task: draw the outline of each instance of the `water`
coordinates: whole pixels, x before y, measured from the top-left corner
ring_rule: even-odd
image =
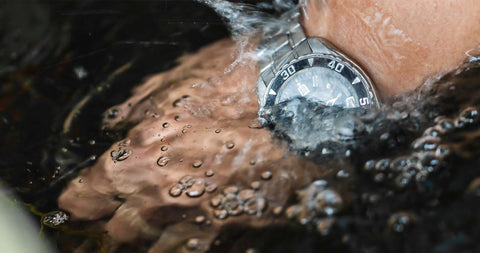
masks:
[[[53,184],[68,184],[59,201],[60,208],[70,211],[70,218],[63,212],[49,212],[45,220],[54,230],[57,226],[81,230],[102,216],[107,225],[98,224],[97,232],[108,231],[110,237],[105,245],[123,245],[126,250],[164,252],[170,247],[178,247],[193,252],[282,252],[314,252],[323,251],[346,252],[418,252],[435,250],[439,252],[458,251],[475,252],[476,240],[480,235],[479,177],[479,151],[480,67],[477,58],[472,56],[466,65],[434,83],[425,84],[409,94],[391,98],[378,110],[343,110],[321,107],[307,101],[295,100],[270,108],[272,116],[265,121],[257,119],[255,93],[248,84],[256,78],[230,78],[239,70],[249,69],[248,61],[255,57],[255,52],[247,47],[252,32],[275,21],[274,17],[262,11],[274,12],[290,5],[290,1],[276,1],[272,4],[245,5],[218,1],[203,1],[211,6],[226,19],[236,43],[223,42],[223,51],[217,54],[218,61],[185,61],[195,67],[178,68],[175,73],[187,76],[180,80],[169,79],[178,90],[169,86],[141,85],[134,89],[133,96],[107,111],[103,120],[105,133],[112,135],[117,142],[108,142],[109,138],[91,136],[58,145],[55,158],[63,162],[60,175],[52,179]],[[78,242],[79,247],[96,247],[96,239],[90,235],[72,238],[65,232],[63,240]],[[81,163],[81,149],[100,145],[96,162]],[[76,209],[76,205],[101,207],[98,212],[85,214]],[[89,215],[96,215],[94,221],[69,223],[69,219],[81,217],[87,221]],[[233,53],[235,58],[225,59],[218,55]],[[91,70],[86,70],[88,75],[78,79],[88,79],[93,75]],[[213,50],[204,54],[215,60]],[[209,69],[218,69],[212,74],[206,74]],[[25,164],[25,169],[32,169],[33,164]],[[108,230],[117,224],[121,229]],[[48,211],[58,208],[50,206]]]

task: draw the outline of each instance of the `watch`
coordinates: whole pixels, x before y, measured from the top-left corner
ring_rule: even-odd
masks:
[[[260,76],[257,83],[257,92],[260,108],[259,114],[265,113],[263,109],[297,98],[302,98],[326,106],[334,106],[343,108],[378,107],[379,103],[373,83],[364,70],[351,59],[337,49],[325,39],[317,37],[307,38],[304,33],[298,19],[300,15],[299,6],[283,14],[276,28],[264,29],[262,38],[258,48],[258,63],[260,70]]]

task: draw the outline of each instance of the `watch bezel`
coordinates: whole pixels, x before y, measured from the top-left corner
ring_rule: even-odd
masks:
[[[360,67],[347,58],[340,54],[311,53],[294,59],[289,62],[282,67],[271,80],[267,86],[265,91],[263,100],[264,104],[261,106],[270,106],[276,104],[277,96],[282,87],[298,73],[306,69],[316,67],[324,67],[341,75],[351,83],[359,100],[356,107],[366,107],[379,106],[373,85],[368,77]],[[333,66],[344,66],[341,71],[335,70],[335,68],[329,68],[328,64],[334,62]]]

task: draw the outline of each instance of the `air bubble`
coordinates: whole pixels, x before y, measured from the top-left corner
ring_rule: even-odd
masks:
[[[239,196],[241,200],[245,201],[249,199],[254,197],[255,196],[255,192],[253,190],[249,189],[245,189],[239,192]]]
[[[396,177],[394,181],[396,186],[401,189],[405,188],[410,182],[411,174],[409,173],[402,173],[402,174]]]
[[[392,160],[392,162],[390,164],[390,168],[395,171],[402,171],[408,164],[407,159],[404,157],[399,157]]]
[[[222,199],[222,195],[217,195],[213,197],[210,201],[210,205],[213,207],[218,207],[221,203]]]
[[[397,212],[392,215],[388,220],[388,226],[395,232],[400,233],[405,231],[409,226],[413,224],[415,220],[413,216],[410,214],[406,212]]]
[[[388,159],[382,159],[378,161],[377,161],[375,165],[375,170],[378,171],[386,171],[390,166],[390,160]]]
[[[185,189],[185,192],[187,196],[195,198],[195,197],[199,197],[203,195],[205,191],[205,184],[203,179],[196,179],[193,184]]]
[[[333,218],[323,218],[325,219],[320,219],[316,221],[316,228],[318,232],[322,235],[327,235],[329,234],[332,227],[335,223],[335,219]]]
[[[200,240],[196,238],[192,238],[187,241],[186,246],[187,250],[192,251],[197,251],[199,247],[200,241]]]
[[[477,109],[472,107],[468,107],[461,112],[458,118],[467,124],[473,124],[478,123],[480,117],[479,113]]]
[[[261,214],[266,207],[266,200],[263,198],[260,197],[256,198],[251,198],[245,203],[244,208],[245,213],[246,213],[250,215],[261,215]]]
[[[132,153],[132,151],[130,150],[122,149],[118,149],[120,150],[115,150],[111,151],[110,155],[111,155],[113,161],[122,161],[128,158]]]
[[[377,173],[376,175],[375,173],[374,180],[375,182],[379,183],[384,181],[385,179],[385,174],[383,173]]]
[[[213,183],[207,183],[206,186],[205,191],[209,193],[211,193],[215,191],[216,191],[217,187],[217,184]]]
[[[162,124],[162,127],[165,128],[169,127],[169,123],[167,122],[166,122]]]
[[[436,127],[443,133],[449,133],[453,131],[455,131],[454,130],[456,126],[454,122],[450,119],[440,116],[435,119]]]
[[[351,175],[347,172],[343,170],[339,170],[336,175],[337,178],[349,178],[350,176]]]
[[[435,127],[430,127],[425,130],[423,134],[423,136],[428,137],[440,137],[442,135],[443,131],[438,127],[434,126]]]
[[[193,162],[192,167],[197,168],[198,168],[202,166],[202,161],[201,160],[197,160]]]
[[[364,171],[371,171],[375,168],[376,162],[375,160],[371,160],[367,161],[364,165]]]
[[[412,148],[415,150],[426,151],[430,151],[434,150],[438,147],[439,139],[440,138],[428,137],[423,137],[415,140],[412,144]]]
[[[234,186],[228,186],[230,187],[226,187],[223,191],[224,194],[234,194],[238,193],[239,190],[238,187]]]
[[[223,196],[221,204],[223,208],[227,211],[229,215],[235,216],[240,215],[243,211],[243,207],[241,199],[235,194],[231,193],[228,193]]]
[[[197,216],[194,221],[195,221],[195,223],[199,224],[203,224],[205,222],[206,218],[205,216]]]
[[[230,141],[226,143],[226,147],[229,149],[233,149],[235,147],[235,143],[232,141]]]
[[[183,189],[184,189],[182,185],[178,184],[177,184],[173,186],[172,186],[169,191],[170,196],[175,197],[177,197],[181,195],[183,191]]]
[[[222,130],[221,129],[217,129],[216,128],[215,133],[220,133]]]
[[[107,114],[108,119],[113,119],[117,117],[120,113],[120,109],[116,108],[109,110]]]
[[[266,171],[261,174],[261,179],[264,180],[270,180],[272,177],[272,173],[270,171]]]
[[[168,163],[170,160],[170,158],[166,156],[161,156],[157,161],[157,165],[159,165],[161,167],[165,167]]]
[[[173,107],[178,107],[180,103],[186,101],[186,100],[189,96],[190,95],[185,95],[180,98],[174,101],[172,104]]]
[[[53,228],[58,228],[66,224],[69,219],[69,215],[65,212],[61,211],[54,211],[46,214],[42,216],[41,221],[42,224],[48,227]]]
[[[222,220],[226,219],[228,217],[228,213],[227,211],[222,209],[223,210],[214,210],[213,214],[215,218]]]
[[[273,209],[273,214],[277,216],[281,215],[283,211],[283,207],[282,206],[278,206]]]
[[[168,150],[168,146],[164,145],[161,147],[161,151],[167,151]]]
[[[179,181],[179,183],[185,186],[185,187],[189,187],[193,185],[196,179],[192,176],[187,175],[187,176],[182,177]]]
[[[257,190],[260,188],[261,184],[259,181],[255,181],[251,183],[250,186],[252,189]]]
[[[208,170],[205,172],[205,176],[207,177],[211,177],[215,175],[213,174],[215,174],[213,170]]]
[[[256,161],[254,160],[250,160],[249,162],[250,166],[251,164],[252,166],[256,164]]]

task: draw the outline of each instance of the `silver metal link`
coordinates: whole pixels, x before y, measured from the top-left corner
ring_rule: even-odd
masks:
[[[265,76],[263,72],[267,71],[267,68],[271,68],[274,76],[278,72],[285,63],[298,57],[299,55],[294,48],[301,44],[301,42],[305,41],[306,37],[298,20],[300,14],[299,7],[297,7],[283,14],[280,18],[280,24],[276,30],[267,31],[266,34],[262,39],[259,49],[259,60],[258,64],[262,73],[262,77],[266,76],[270,77],[270,72]],[[269,80],[264,78],[265,85],[268,85]]]

